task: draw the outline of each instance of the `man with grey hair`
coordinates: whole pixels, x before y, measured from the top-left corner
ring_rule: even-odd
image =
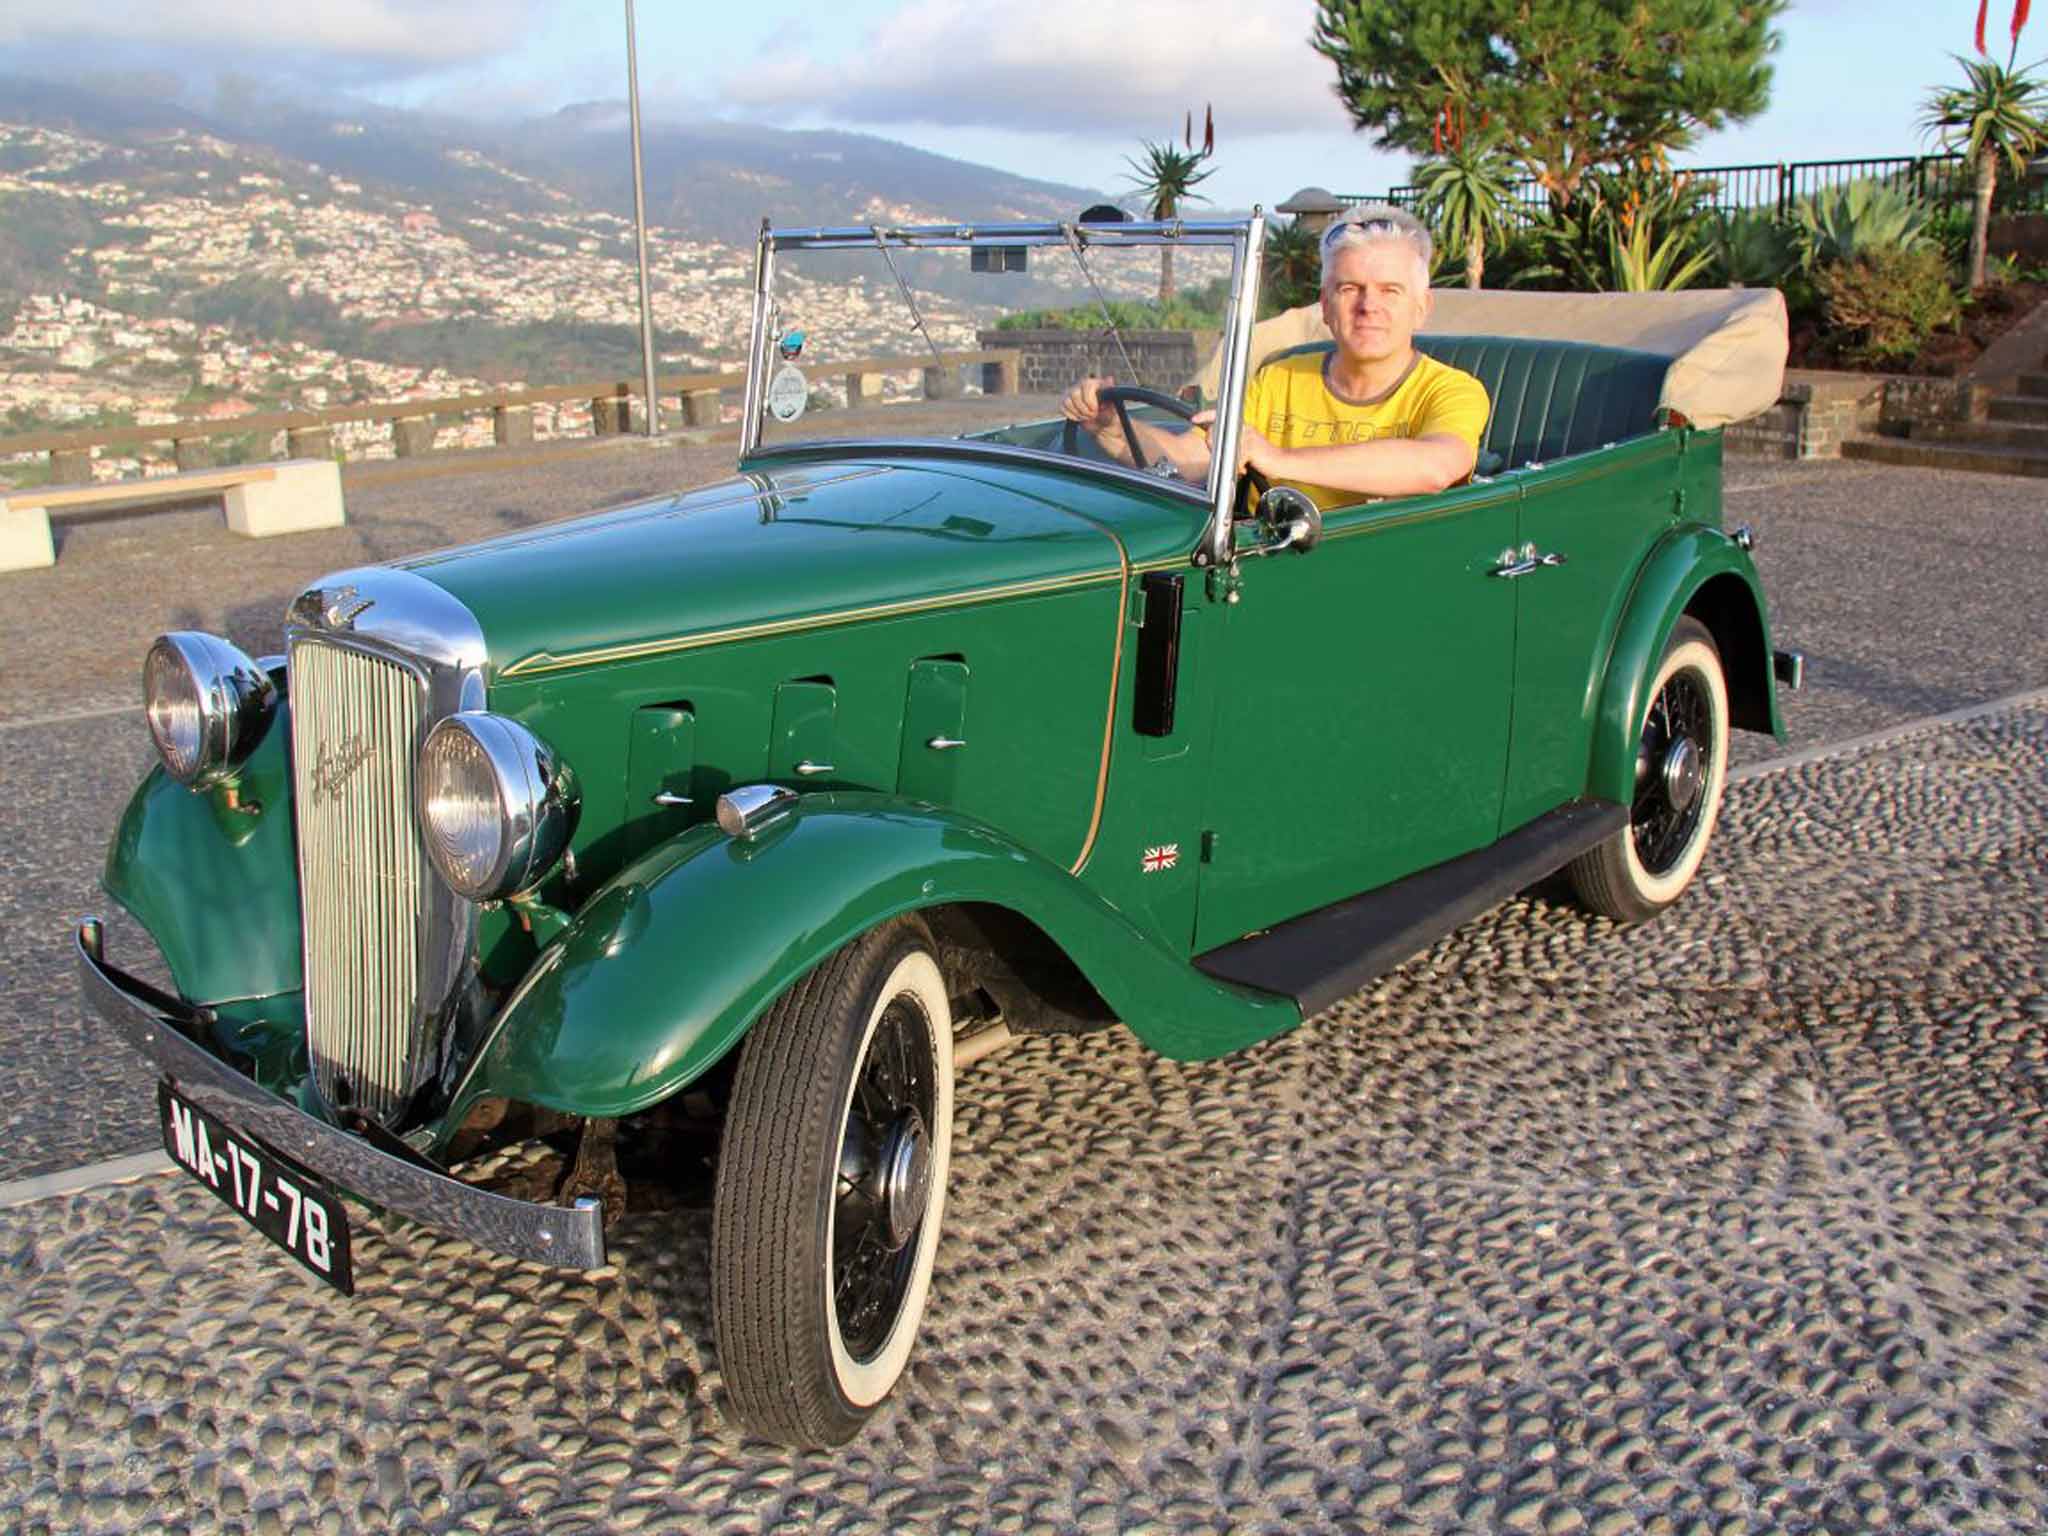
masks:
[[[1295,484],[1327,509],[1371,498],[1436,492],[1463,480],[1471,474],[1490,407],[1479,380],[1415,350],[1412,337],[1431,312],[1431,241],[1426,227],[1405,211],[1385,205],[1360,205],[1334,219],[1321,238],[1320,312],[1335,345],[1287,350],[1259,369],[1247,388],[1238,469],[1248,465],[1273,481]],[[1108,454],[1129,461],[1113,408],[1102,406],[1097,391],[1114,380],[1090,377],[1068,391],[1062,413],[1090,431]],[[1146,453],[1193,479],[1207,475],[1208,434],[1139,427]]]

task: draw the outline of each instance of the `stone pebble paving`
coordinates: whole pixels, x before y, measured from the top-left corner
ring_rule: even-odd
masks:
[[[0,1213],[0,1508],[21,1532],[744,1531],[1506,1531],[1565,1535],[2044,1531],[2048,1508],[2048,707],[2030,705],[1735,784],[1707,872],[1679,908],[1647,928],[1618,929],[1540,891],[1514,900],[1283,1039],[1214,1063],[1170,1064],[1123,1032],[1025,1041],[967,1074],[933,1308],[910,1379],[863,1437],[837,1454],[796,1453],[742,1438],[724,1418],[706,1289],[708,1179],[680,1165],[659,1211],[626,1218],[610,1269],[588,1277],[531,1270],[436,1235],[359,1225],[354,1302],[318,1289],[194,1185],[168,1175]]]

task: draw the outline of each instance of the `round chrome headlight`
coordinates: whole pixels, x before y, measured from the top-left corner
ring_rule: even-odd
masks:
[[[426,852],[444,881],[461,896],[473,901],[499,900],[532,889],[555,866],[575,826],[579,804],[573,776],[550,748],[517,722],[489,713],[471,712],[447,716],[430,731],[419,755],[416,797],[417,816]]]
[[[204,789],[231,777],[261,740],[275,712],[277,691],[265,670],[225,639],[199,632],[183,631],[159,635],[146,657],[143,682],[147,725],[169,775],[193,789]]]

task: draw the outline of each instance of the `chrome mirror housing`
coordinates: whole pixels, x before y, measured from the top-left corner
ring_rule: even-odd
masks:
[[[1264,490],[1257,505],[1257,519],[1269,542],[1248,553],[1263,555],[1286,549],[1304,552],[1314,547],[1322,536],[1323,522],[1321,508],[1304,492],[1290,485],[1274,485]]]
[[[143,680],[146,722],[168,775],[191,790],[203,790],[231,779],[263,738],[276,711],[277,690],[265,669],[225,639],[193,630],[159,635],[146,657]]]

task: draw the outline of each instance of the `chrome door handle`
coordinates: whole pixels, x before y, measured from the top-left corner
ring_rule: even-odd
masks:
[[[655,806],[670,807],[686,806],[692,803],[692,798],[664,790],[653,795],[650,800]]]
[[[835,765],[806,759],[797,763],[794,770],[797,775],[808,777],[829,774],[836,771]]]
[[[1560,553],[1550,552],[1539,554],[1533,543],[1524,545],[1519,551],[1511,549],[1502,551],[1497,564],[1489,573],[1493,576],[1506,579],[1514,579],[1543,568],[1558,567],[1567,563],[1567,557]]]
[[[963,747],[967,744],[965,739],[948,737],[942,735],[933,737],[927,740],[926,745],[931,751],[946,751]]]

